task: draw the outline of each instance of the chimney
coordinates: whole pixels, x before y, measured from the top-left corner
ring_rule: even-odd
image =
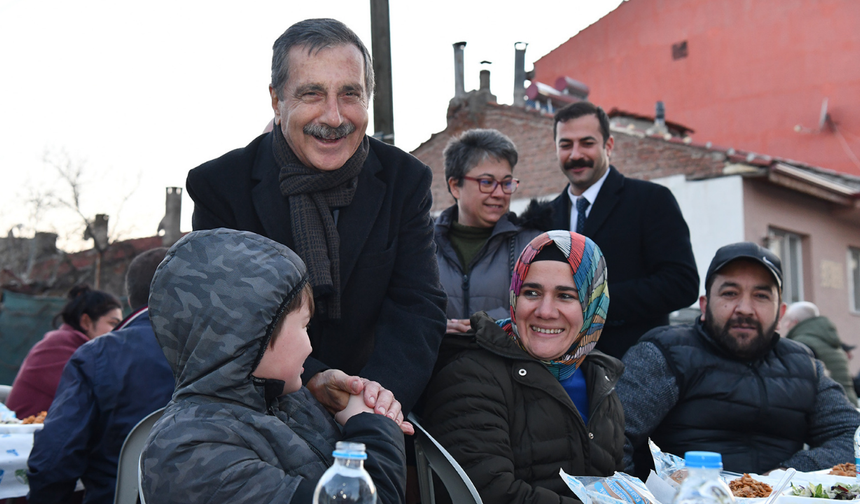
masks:
[[[455,97],[461,97],[465,95],[464,72],[464,47],[466,46],[466,42],[453,43],[454,50],[455,68]]]
[[[490,71],[486,69],[481,70],[479,75],[480,83],[479,91],[485,91],[490,92]]]
[[[513,99],[513,105],[521,107],[525,105],[525,90],[524,81],[526,80],[525,65],[525,52],[528,44],[524,42],[515,42],[515,67]]]
[[[664,134],[668,132],[665,121],[665,104],[661,101],[656,101],[656,108],[654,125],[654,129],[656,133]]]
[[[180,224],[181,210],[181,202],[182,188],[178,187],[166,187],[166,208],[165,215],[158,226],[158,233],[162,238],[162,246],[169,247],[181,238]]]

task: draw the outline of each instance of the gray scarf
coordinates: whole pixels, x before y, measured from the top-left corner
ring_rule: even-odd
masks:
[[[273,153],[280,170],[279,180],[281,193],[289,200],[292,234],[295,251],[307,265],[310,282],[314,289],[317,311],[330,319],[339,319],[341,315],[341,286],[339,256],[339,236],[331,210],[347,206],[351,203],[357,187],[358,176],[369,152],[369,139],[365,136],[358,149],[341,168],[331,171],[323,171],[303,165],[289,146],[279,126],[275,125],[273,132]]]

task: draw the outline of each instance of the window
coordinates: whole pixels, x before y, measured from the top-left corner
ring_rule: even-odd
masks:
[[[804,300],[803,293],[802,247],[802,239],[800,235],[776,229],[770,227],[768,235],[768,248],[780,258],[782,264],[783,278],[783,302],[790,303]]]
[[[688,56],[687,41],[686,40],[672,45],[672,54],[673,60],[676,60],[685,58]]]
[[[850,309],[854,312],[860,313],[860,249],[849,246],[847,264],[848,262]]]

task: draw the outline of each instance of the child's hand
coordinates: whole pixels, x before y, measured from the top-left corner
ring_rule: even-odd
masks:
[[[356,394],[354,395],[350,395],[346,408],[338,412],[334,415],[335,419],[339,424],[343,425],[354,415],[364,412],[373,413],[373,409],[366,405],[362,394]]]

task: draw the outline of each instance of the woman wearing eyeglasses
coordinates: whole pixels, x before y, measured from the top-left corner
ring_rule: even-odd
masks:
[[[516,147],[508,137],[496,130],[488,129],[472,129],[451,140],[445,148],[445,175],[449,191],[457,202],[442,212],[436,220],[435,235],[441,282],[448,296],[447,317],[447,332],[467,332],[470,326],[469,317],[473,312],[484,311],[496,318],[503,318],[510,309],[509,288],[514,265],[521,251],[540,231],[522,227],[516,220],[516,215],[509,212],[511,195],[516,191],[519,182],[512,173],[518,159]]]

